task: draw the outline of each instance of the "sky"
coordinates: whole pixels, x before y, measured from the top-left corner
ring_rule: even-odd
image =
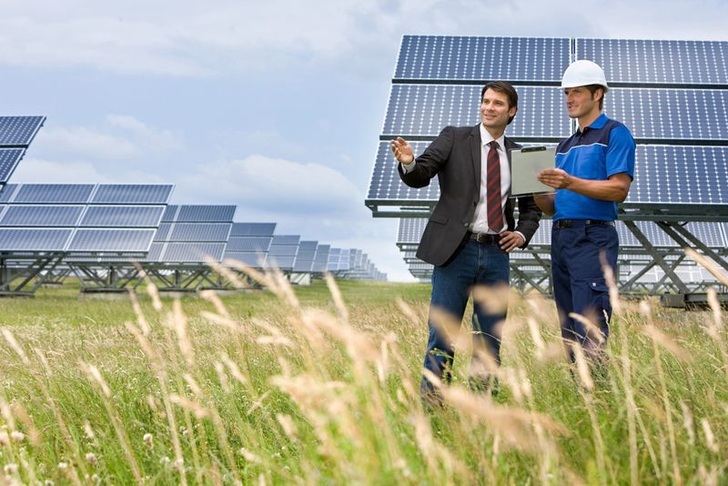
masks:
[[[499,1],[483,0],[311,0],[307,1],[173,0],[63,0],[0,0],[0,115],[45,115],[47,119],[9,181],[13,183],[163,183],[176,185],[170,204],[237,205],[235,222],[277,222],[275,234],[289,234],[335,247],[361,249],[391,281],[414,282],[396,244],[398,219],[373,217],[365,203],[402,35],[450,35],[698,40],[727,40],[728,1],[722,0]]]

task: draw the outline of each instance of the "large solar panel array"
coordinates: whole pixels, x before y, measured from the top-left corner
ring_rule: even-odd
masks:
[[[236,207],[229,205],[168,205],[156,235],[147,261],[168,264],[180,264],[203,265],[209,260],[216,262],[222,261],[226,246],[233,224]]]
[[[260,269],[264,268],[270,247],[273,239],[276,223],[254,223],[234,222],[231,231],[225,250],[224,259],[232,259],[251,267]]]
[[[80,258],[91,257],[98,258],[105,255],[124,256],[144,256],[148,251],[172,190],[173,185],[103,184],[8,184],[0,194],[0,251],[7,255],[47,252],[63,253],[69,257]],[[122,192],[128,196],[124,200],[109,201],[102,196],[109,192]]]
[[[0,187],[6,184],[22,158],[26,150],[45,121],[45,117],[41,116],[0,116]]]
[[[402,43],[374,164],[366,203],[375,216],[427,216],[440,194],[435,180],[427,188],[412,190],[400,182],[387,141],[401,135],[412,142],[418,155],[445,125],[477,125],[480,89],[485,82],[495,79],[511,80],[519,92],[519,112],[506,134],[523,143],[552,143],[569,135],[574,127],[566,115],[559,85],[561,75],[570,61],[589,58],[602,66],[612,87],[605,100],[605,113],[629,126],[638,143],[636,175],[631,192],[623,207],[630,212],[624,217],[636,219],[670,216],[674,221],[700,217],[707,220],[724,220],[728,215],[728,120],[728,42],[470,37],[404,36]]]

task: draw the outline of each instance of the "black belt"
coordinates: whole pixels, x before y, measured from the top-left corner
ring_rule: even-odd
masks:
[[[589,219],[583,220],[579,219],[575,220],[565,219],[554,221],[554,227],[559,228],[567,228],[583,226],[590,225],[605,225],[614,226],[614,221],[597,220],[593,220]]]
[[[471,240],[475,241],[482,244],[497,244],[500,240],[501,236],[500,234],[478,233],[474,233],[469,231],[466,233],[466,237]]]

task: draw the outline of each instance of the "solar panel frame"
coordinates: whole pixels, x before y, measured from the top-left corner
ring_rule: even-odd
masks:
[[[236,206],[232,205],[181,205],[176,218],[176,222],[202,222],[206,223],[213,222],[228,222],[232,223],[235,216]]]
[[[78,205],[64,205],[58,206],[36,205],[9,205],[0,219],[0,226],[5,227],[11,226],[24,227],[74,227],[79,223],[85,207]]]
[[[404,35],[402,41],[393,80],[426,80],[431,82],[442,80],[470,81],[481,83],[488,80],[501,79],[518,82],[558,83],[564,70],[569,62],[570,38],[515,37],[438,36]]]
[[[0,148],[0,185],[3,185],[7,183],[10,177],[16,169],[24,154],[24,149],[16,148]]]
[[[67,247],[67,251],[77,253],[146,253],[148,252],[156,232],[154,229],[137,229],[121,228],[117,229],[99,228],[79,228],[74,233],[72,238]]]
[[[96,186],[93,184],[20,184],[12,197],[8,202],[18,203],[55,204],[87,204]]]
[[[69,228],[0,228],[0,252],[7,253],[55,252],[64,252],[73,234],[73,229]]]
[[[610,84],[649,85],[685,85],[717,87],[721,88],[728,87],[728,43],[723,41],[626,39],[578,38],[574,40],[575,58],[592,60],[602,67]]]
[[[114,206],[100,205],[92,205],[87,208],[78,226],[83,227],[153,227],[156,229],[159,225],[166,206],[150,206],[144,205],[128,206],[112,205]]]
[[[171,197],[175,185],[169,184],[98,184],[89,202],[91,204],[123,204],[127,205],[136,204],[151,204],[166,205]]]
[[[27,148],[30,144],[45,121],[46,116],[0,116],[0,147]]]
[[[434,139],[445,126],[476,126],[480,120],[479,110],[482,86],[443,84],[393,84],[381,133],[380,139],[389,140],[396,136],[402,136],[407,139],[420,138]],[[571,124],[564,112],[562,91],[556,87],[530,86],[516,86],[519,97],[519,111],[507,129],[508,136],[520,140],[538,139],[555,143],[571,134]]]

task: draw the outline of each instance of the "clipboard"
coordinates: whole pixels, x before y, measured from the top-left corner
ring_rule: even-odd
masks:
[[[525,147],[521,149],[511,151],[511,190],[510,197],[516,197],[522,195],[528,195],[542,193],[549,193],[554,191],[554,189],[538,181],[536,177],[539,172],[545,169],[554,168],[555,162],[555,147],[535,146],[537,147]]]

